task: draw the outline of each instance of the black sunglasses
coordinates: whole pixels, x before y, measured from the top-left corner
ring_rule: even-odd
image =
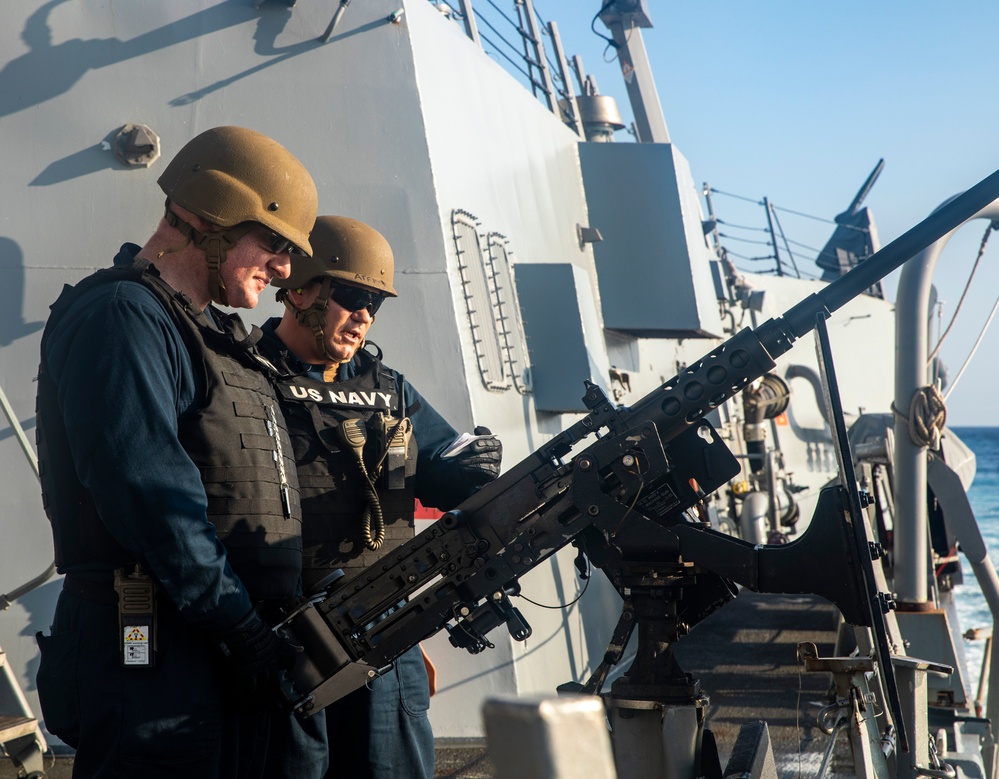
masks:
[[[365,309],[374,316],[386,297],[379,293],[351,286],[332,285],[330,292],[330,298],[346,310],[353,312]]]
[[[298,253],[297,247],[288,239],[276,233],[269,231],[265,237],[265,243],[273,254],[293,253]]]

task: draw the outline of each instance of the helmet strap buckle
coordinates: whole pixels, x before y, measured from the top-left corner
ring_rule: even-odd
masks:
[[[214,232],[202,232],[170,210],[169,204],[164,215],[167,223],[182,234],[190,242],[204,253],[209,272],[208,277],[209,293],[212,300],[222,305],[228,305],[225,287],[220,274],[221,265],[225,262],[227,251],[256,226],[255,222],[243,222],[225,230]]]

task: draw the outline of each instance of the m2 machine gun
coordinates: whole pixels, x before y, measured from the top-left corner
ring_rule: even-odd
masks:
[[[602,665],[580,690],[597,694],[637,624],[637,657],[626,675],[613,684],[609,702],[612,725],[618,709],[630,720],[638,713],[666,704],[690,720],[692,760],[699,761],[703,698],[697,682],[681,672],[668,649],[687,629],[734,596],[733,581],[760,592],[817,594],[833,602],[850,624],[872,628],[881,680],[901,750],[908,750],[883,616],[892,605],[889,595],[877,592],[869,543],[830,363],[826,366],[827,394],[836,418],[842,485],[823,490],[813,520],[801,538],[783,546],[756,546],[716,531],[687,512],[740,471],[739,465],[704,416],[775,367],[775,358],[790,350],[795,341],[817,327],[820,344],[828,346],[823,319],[999,197],[998,170],[831,284],[760,327],[742,331],[630,407],[615,407],[596,385],[586,384],[584,400],[589,413],[391,555],[350,579],[329,582],[291,606],[279,628],[303,648],[285,691],[289,706],[305,718],[362,686],[408,649],[445,628],[453,645],[475,653],[491,646],[486,634],[503,623],[515,639],[526,640],[532,630],[509,598],[519,592],[518,578],[570,543],[606,574],[624,598],[623,612]]]

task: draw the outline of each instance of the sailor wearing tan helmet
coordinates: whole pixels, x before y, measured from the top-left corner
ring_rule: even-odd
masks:
[[[239,318],[211,306],[211,302],[252,309],[269,281],[289,276],[291,249],[311,254],[308,236],[317,212],[317,190],[308,172],[286,148],[262,134],[240,127],[217,127],[198,135],[180,150],[158,180],[167,198],[165,214],[144,246],[125,243],[110,267],[63,291],[53,308],[42,339],[38,397],[38,442],[44,503],[53,528],[57,568],[66,575],[49,636],[38,634],[42,657],[36,682],[47,728],[76,750],[74,776],[261,777],[278,676],[290,653],[257,613],[296,595],[301,569],[300,503],[291,446],[269,376]]]
[[[266,322],[259,349],[290,376],[279,387],[302,483],[303,529],[303,578],[306,592],[337,568],[352,576],[413,537],[415,500],[446,511],[499,475],[502,451],[500,441],[484,428],[475,428],[481,437],[452,457],[443,455],[459,434],[400,373],[382,364],[380,350],[366,340],[378,310],[387,297],[395,297],[393,252],[386,239],[373,227],[345,216],[320,216],[310,236],[314,251],[312,258],[294,257],[291,276],[273,281],[286,308],[283,316]],[[268,769],[274,776],[433,779],[434,745],[429,720],[429,680],[423,657],[418,646],[398,659],[392,671],[305,721],[288,716],[284,747],[272,741]]]

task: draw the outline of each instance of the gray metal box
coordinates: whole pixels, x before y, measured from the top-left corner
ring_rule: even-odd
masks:
[[[582,143],[579,147],[590,225],[599,230],[604,240],[593,245],[605,327],[641,337],[690,338],[722,336],[722,329],[711,265],[714,256],[705,239],[698,197],[686,159],[670,144]]]
[[[515,267],[515,279],[531,367],[536,411],[563,413],[587,412],[582,400],[585,391],[584,380],[589,380],[608,391],[609,366],[606,362],[597,312],[594,304],[595,296],[584,271],[568,263],[518,263]]]
[[[563,697],[523,699],[495,698],[486,700],[482,710],[488,741],[489,754],[495,767],[495,779],[616,779],[617,775],[603,702],[598,696],[572,695]]]

